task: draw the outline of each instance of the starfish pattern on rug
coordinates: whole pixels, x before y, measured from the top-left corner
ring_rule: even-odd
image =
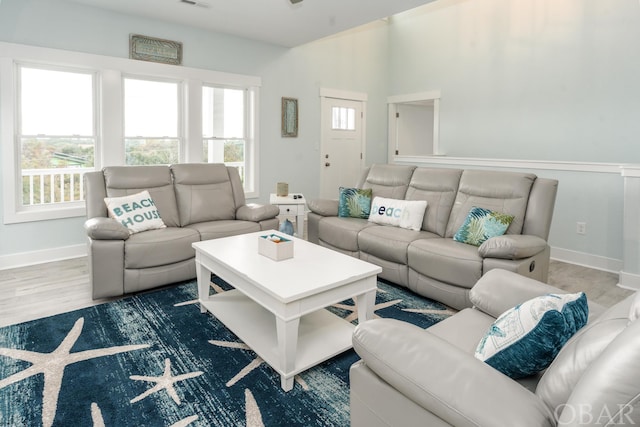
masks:
[[[118,354],[150,347],[150,344],[138,345],[117,346],[99,349],[94,349],[71,353],[71,349],[81,334],[85,319],[82,317],[77,320],[72,328],[57,348],[49,353],[41,353],[25,350],[0,348],[0,355],[32,363],[29,367],[0,381],[0,389],[29,377],[42,373],[44,377],[42,417],[43,427],[50,427],[53,423],[56,414],[58,398],[65,369],[67,365],[100,357]]]
[[[106,427],[102,414],[101,410],[97,404],[94,401],[91,405],[91,412],[93,424],[93,427]],[[198,419],[198,415],[194,415],[183,419],[171,425],[170,427],[185,427]]]
[[[131,400],[130,403],[135,403],[158,391],[165,389],[176,404],[180,405],[181,401],[174,386],[176,382],[200,376],[204,373],[201,370],[180,375],[174,377],[171,372],[171,362],[168,357],[165,361],[165,368],[162,376],[156,377],[149,376],[131,375],[130,379],[137,381],[155,382],[156,385]]]
[[[246,423],[246,427],[264,427],[261,413],[257,403],[253,395],[249,389],[245,389],[245,405]]]
[[[190,300],[179,303],[174,304],[174,307],[186,306],[187,305],[197,304],[199,303],[199,299],[192,299],[194,300]],[[210,287],[217,293],[221,293],[226,292],[224,289],[215,283],[214,282],[210,282]]]
[[[260,356],[256,356],[251,362],[242,369],[224,385],[230,387],[234,385],[252,371],[261,365],[264,361]],[[241,342],[233,342],[214,340],[209,340],[208,343],[221,347],[239,349],[253,351],[249,346]],[[294,379],[305,391],[309,391],[309,386],[299,375],[295,375]]]
[[[358,317],[357,306],[356,304],[352,305],[340,304],[334,304],[331,306],[348,311],[351,311],[351,314],[344,318],[347,322],[353,322]],[[376,304],[373,309],[374,312],[378,310],[393,306],[403,301],[401,298],[396,300],[390,301],[382,303]],[[373,318],[381,318],[374,313]]]

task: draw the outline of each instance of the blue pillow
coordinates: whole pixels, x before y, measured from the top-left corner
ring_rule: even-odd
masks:
[[[534,374],[548,367],[564,345],[588,321],[588,308],[586,295],[582,292],[574,294],[549,294],[529,300],[503,313],[491,326],[476,348],[475,357],[483,361],[511,378],[517,379]]]
[[[366,189],[348,188],[340,187],[338,217],[345,217],[362,218],[367,219],[370,213],[372,193],[372,189]]]
[[[455,241],[477,246],[479,246],[489,238],[503,235],[506,231],[513,220],[514,216],[492,211],[488,209],[473,207],[470,211],[465,221],[453,237]]]

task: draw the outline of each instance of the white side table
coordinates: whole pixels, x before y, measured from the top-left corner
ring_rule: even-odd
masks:
[[[279,217],[294,218],[296,223],[296,236],[302,238],[303,236],[304,218],[305,214],[306,200],[301,193],[293,193],[283,197],[282,196],[278,196],[274,193],[271,193],[269,203],[278,206],[280,210]],[[298,196],[298,198],[294,199],[294,195]]]

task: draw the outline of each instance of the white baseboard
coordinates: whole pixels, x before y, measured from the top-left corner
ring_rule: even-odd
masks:
[[[619,274],[623,267],[623,262],[619,260],[565,249],[552,247],[551,250],[551,257],[552,259],[568,263]]]
[[[76,245],[22,253],[0,256],[0,270],[22,267],[80,257],[87,255],[87,244]]]
[[[628,273],[623,271],[620,271],[619,281],[618,286],[622,288],[634,291],[640,290],[640,275],[632,273]]]

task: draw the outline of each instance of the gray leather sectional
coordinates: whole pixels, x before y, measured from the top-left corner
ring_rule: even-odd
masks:
[[[589,322],[564,345],[549,367],[539,374],[514,380],[473,356],[476,347],[487,330],[501,313],[529,299],[549,293],[565,293],[559,289],[512,272],[496,269],[483,276],[469,293],[475,308],[467,308],[425,330],[408,323],[390,319],[376,319],[365,322],[356,328],[353,338],[354,348],[361,358],[350,369],[350,394],[351,426],[358,427],[405,426],[485,426],[489,427],[598,426],[627,426],[640,424],[640,323],[637,319],[640,303],[634,294],[607,310],[593,303],[589,304]]]
[[[538,178],[535,174],[498,171],[416,167],[407,165],[374,164],[364,172],[356,187],[373,190],[373,196],[410,200],[427,200],[427,206],[421,230],[415,231],[388,225],[373,224],[366,219],[338,217],[338,200],[319,199],[309,201],[308,236],[310,241],[381,266],[383,270],[379,277],[409,288],[419,294],[442,302],[457,309],[471,306],[469,291],[485,272],[497,268],[505,269],[545,282],[547,279],[550,249],[547,243],[558,186],[557,180]],[[475,206],[513,215],[514,219],[503,236],[491,238],[479,247],[454,241],[452,237],[464,222],[470,209]]]
[[[243,187],[237,169],[220,164],[203,164],[178,164],[170,166],[120,166],[106,167],[101,171],[87,173],[84,177],[87,218],[85,225],[88,238],[89,275],[92,286],[94,299],[121,295],[194,278],[196,274],[193,242],[269,229],[278,229],[279,207],[272,205],[246,204]],[[132,234],[120,223],[114,219],[109,218],[104,199],[135,194],[146,189],[152,198],[166,227]]]

